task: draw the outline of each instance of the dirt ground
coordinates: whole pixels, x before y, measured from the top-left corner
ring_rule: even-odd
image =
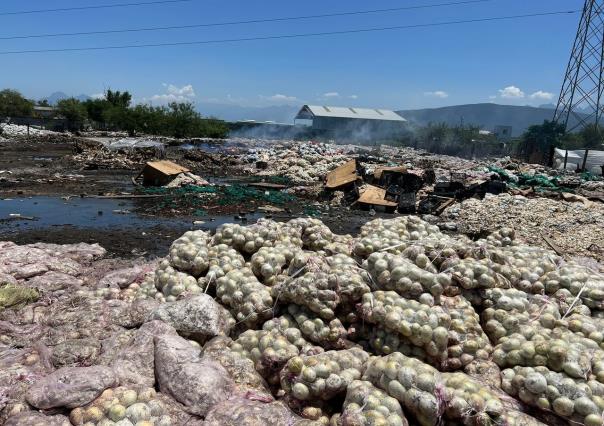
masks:
[[[74,162],[68,158],[74,153],[74,144],[70,143],[12,141],[10,142],[0,142],[0,171],[8,171],[12,173],[0,173],[0,196],[5,197],[43,195],[68,195],[114,193],[126,191],[132,189],[130,178],[134,173],[129,170],[104,169],[92,170],[83,170],[81,165]]]
[[[41,242],[67,244],[80,242],[97,243],[106,248],[111,256],[127,258],[141,256],[152,257],[165,255],[171,242],[187,230],[203,228],[212,229],[227,219],[232,223],[240,213],[262,217],[271,217],[276,220],[285,221],[309,212],[319,217],[335,232],[341,234],[356,234],[362,225],[373,217],[368,212],[351,210],[341,207],[319,208],[308,200],[296,198],[281,207],[283,211],[272,215],[268,213],[262,214],[257,208],[263,202],[253,201],[233,204],[219,205],[210,198],[204,202],[205,211],[202,217],[191,215],[191,209],[186,211],[168,207],[161,207],[169,196],[149,199],[135,199],[132,214],[124,217],[118,225],[101,227],[92,223],[89,227],[84,220],[67,225],[57,224],[38,226],[29,223],[15,224],[0,217],[0,240],[7,240],[22,244]],[[44,197],[52,197],[64,199],[127,193],[131,194],[141,190],[131,182],[137,171],[129,169],[100,168],[87,170],[88,166],[73,158],[77,152],[73,141],[15,140],[0,142],[0,199],[18,199]],[[228,168],[215,168],[210,164],[192,161],[175,149],[170,149],[167,157],[182,163],[208,180],[222,182]],[[143,224],[138,224],[133,215],[141,215],[161,218],[161,222],[151,220]],[[235,181],[246,178],[230,175],[228,179]],[[193,224],[200,220],[203,224]]]

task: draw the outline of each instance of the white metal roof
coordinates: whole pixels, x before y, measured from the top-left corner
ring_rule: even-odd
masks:
[[[381,120],[405,122],[406,120],[395,112],[390,110],[346,107],[317,106],[313,105],[304,105],[296,117],[298,119],[311,119],[315,117],[349,118],[353,118],[369,120]]]

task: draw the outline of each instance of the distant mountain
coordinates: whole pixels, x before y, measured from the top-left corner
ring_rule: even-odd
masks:
[[[50,105],[55,105],[60,101],[64,99],[67,99],[73,97],[68,95],[63,92],[54,92],[53,94],[43,99],[47,100]],[[89,99],[91,99],[91,97],[87,95],[82,94],[77,96],[73,96],[74,98],[79,100],[83,102]]]
[[[490,103],[451,106],[431,109],[406,110],[396,111],[414,125],[424,126],[430,123],[445,123],[449,125],[458,125],[462,123],[476,125],[485,130],[494,130],[496,125],[512,126],[512,136],[520,136],[530,126],[536,124],[542,124],[544,120],[551,120],[553,116],[553,109],[547,108],[524,106],[502,105]],[[573,122],[568,124],[572,126]]]
[[[292,123],[301,106],[292,106],[288,105],[260,107],[248,107],[232,104],[210,103],[199,103],[197,106],[198,111],[205,116],[211,116],[228,121],[255,120],[258,121],[273,121],[281,123]]]
[[[539,106],[539,108],[548,109],[556,109],[557,105],[552,103],[548,103],[550,104],[544,104]]]

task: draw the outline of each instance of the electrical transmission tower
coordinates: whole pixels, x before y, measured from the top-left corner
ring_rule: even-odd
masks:
[[[604,124],[603,116],[604,112],[604,80],[604,0],[586,0],[583,12],[570,58],[560,96],[554,116],[554,121],[565,126],[566,131],[571,131],[582,128],[588,124]]]

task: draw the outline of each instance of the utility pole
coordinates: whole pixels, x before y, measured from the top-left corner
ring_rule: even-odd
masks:
[[[599,127],[603,122],[604,107],[602,103],[604,99],[604,0],[586,0],[568,65],[553,121],[564,126],[565,130],[569,132],[582,128],[590,124],[595,124],[596,131],[600,131]],[[600,135],[601,139],[604,135]]]

